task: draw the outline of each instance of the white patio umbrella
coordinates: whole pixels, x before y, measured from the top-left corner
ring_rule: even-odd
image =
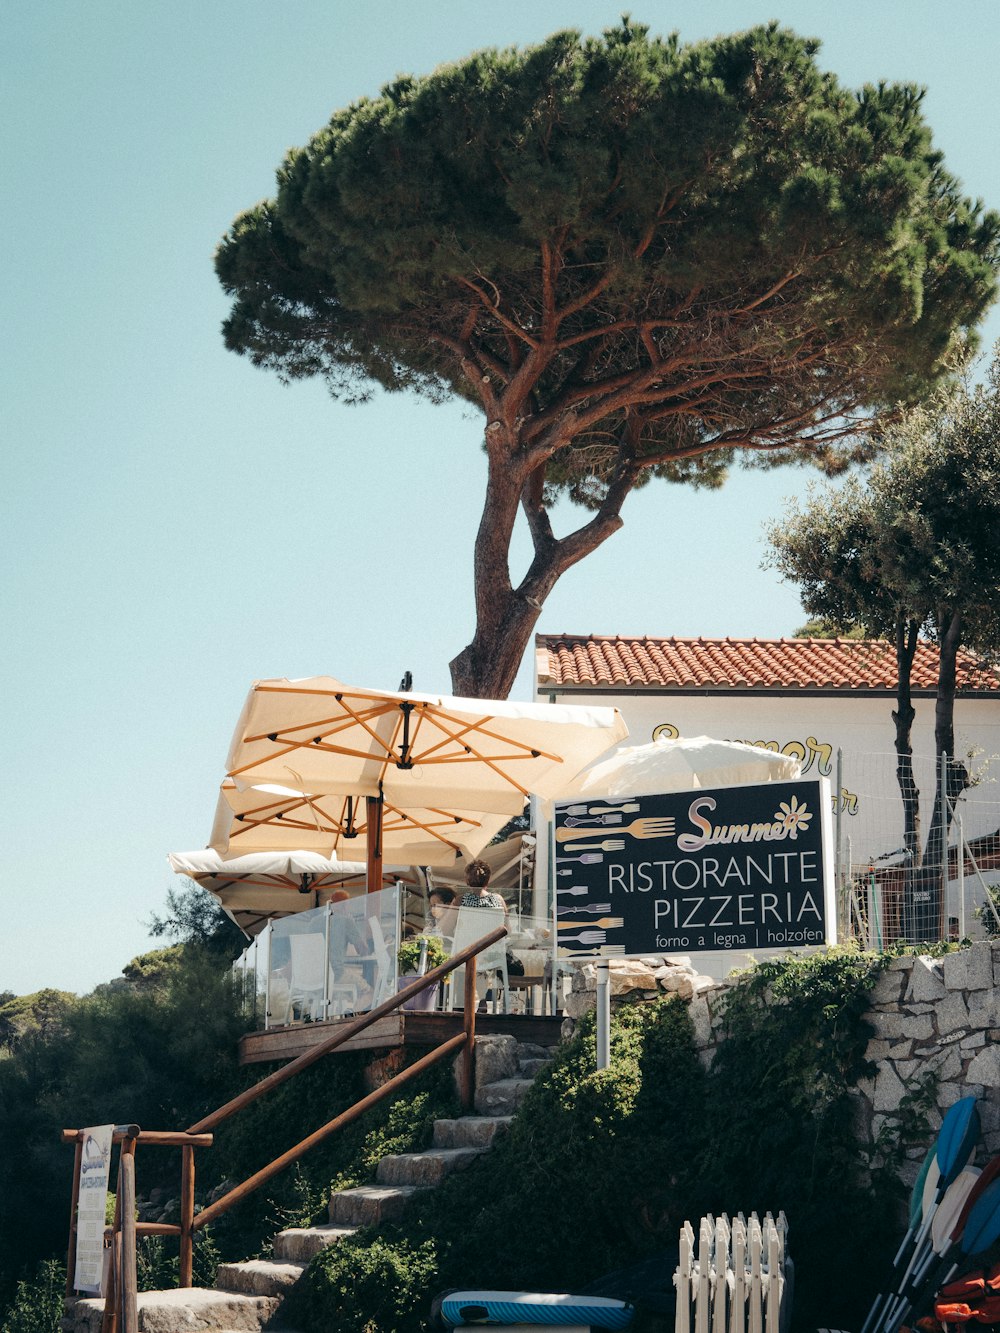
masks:
[[[364,863],[368,860],[370,826],[366,801],[352,796],[307,794],[271,783],[239,790],[230,778],[222,784],[209,846],[225,860],[256,852],[307,852]],[[472,860],[510,818],[505,814],[484,815],[456,809],[438,811],[416,806],[403,811],[384,801],[382,807],[381,844],[383,860],[400,865],[452,866],[461,856]]]
[[[300,680],[265,680],[254,683],[238,721],[226,768],[239,788],[270,783],[308,793],[379,797],[400,808],[459,805],[468,810],[513,815],[521,812],[528,795],[554,796],[570,777],[629,734],[617,709],[499,701],[358,689],[326,676]]]
[[[534,704],[358,689],[326,676],[301,680],[263,680],[253,684],[238,722],[227,762],[227,771],[237,789],[279,787],[279,800],[296,792],[306,803],[295,812],[307,824],[333,818],[346,838],[365,824],[370,884],[378,884],[382,854],[424,865],[442,862],[390,851],[386,840],[392,819],[398,818],[405,835],[420,827],[426,841],[448,847],[451,859],[481,850],[507,818],[521,812],[528,795],[557,796],[573,775],[627,735],[627,729],[617,709]],[[344,798],[337,808],[328,804],[318,816],[317,801],[326,795]],[[485,815],[502,817],[489,831]],[[365,798],[364,819],[357,806]]]
[[[560,797],[598,797],[613,798],[648,795],[693,789],[793,780],[800,775],[801,763],[795,758],[739,742],[723,741],[704,736],[671,740],[658,740],[641,746],[623,747],[607,758],[599,760],[582,772],[559,793]]]
[[[340,861],[310,851],[258,852],[224,861],[214,849],[208,848],[169,854],[168,861],[175,873],[185,875],[214,896],[220,905],[246,934],[255,935],[270,921],[322,904],[335,889],[365,890],[365,863]],[[409,875],[409,870],[386,874],[387,884]]]

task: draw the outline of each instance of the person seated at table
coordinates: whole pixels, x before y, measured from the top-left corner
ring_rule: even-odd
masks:
[[[468,890],[459,903],[459,907],[484,907],[499,908],[507,913],[507,903],[499,893],[487,891],[492,869],[482,860],[474,860],[466,868],[465,877]]]
[[[455,894],[450,888],[434,888],[429,895],[428,900],[432,922],[432,932],[449,941],[453,938],[457,921],[458,908],[455,902]]]

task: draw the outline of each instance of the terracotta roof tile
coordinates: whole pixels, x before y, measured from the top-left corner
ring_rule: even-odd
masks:
[[[553,635],[536,635],[540,684],[626,688],[651,687],[682,689],[728,688],[743,689],[895,690],[896,669],[893,644],[877,640],[784,638],[780,639],[703,639]],[[1000,691],[1000,670],[984,668],[973,654],[959,653],[958,689]],[[935,689],[937,677],[937,647],[926,641],[918,646],[911,683],[915,690]]]

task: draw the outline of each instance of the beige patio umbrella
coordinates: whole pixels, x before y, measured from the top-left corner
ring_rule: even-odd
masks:
[[[366,863],[369,855],[371,831],[367,801],[353,796],[305,794],[273,783],[240,790],[230,778],[223,782],[209,846],[222,858],[243,857],[249,853],[308,851],[315,854]],[[402,810],[386,802],[382,802],[381,845],[383,860],[399,865],[452,866],[461,856],[472,860],[510,818],[506,814],[486,815],[464,810],[417,807]]]
[[[316,852],[297,850],[287,852],[269,851],[252,853],[224,861],[216,850],[208,848],[169,854],[168,861],[175,873],[187,876],[212,895],[231,919],[248,935],[256,935],[269,922],[320,905],[337,889],[360,892],[365,891],[365,862],[347,862],[328,858]],[[385,885],[410,877],[409,868],[384,875]]]
[[[801,764],[796,758],[742,743],[700,736],[670,740],[658,740],[641,746],[623,747],[579,773],[560,793],[560,797],[609,798],[649,795],[694,789],[794,780],[800,775]]]
[[[485,835],[485,820],[461,840],[457,835],[468,814],[509,817],[521,812],[529,795],[557,796],[574,774],[627,735],[627,727],[616,709],[535,704],[359,689],[327,676],[298,680],[263,680],[252,686],[236,728],[226,768],[237,789],[274,786],[300,794],[316,823],[316,801],[323,796],[342,796],[340,813],[326,805],[324,814],[357,831],[360,822],[358,805],[363,797],[370,885],[378,885],[389,811],[412,824],[426,824],[415,811],[452,819],[452,857],[475,854],[506,819]],[[433,839],[440,842],[446,826],[434,828]]]

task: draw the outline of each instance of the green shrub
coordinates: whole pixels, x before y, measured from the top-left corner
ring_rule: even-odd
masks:
[[[893,1169],[907,1142],[927,1143],[928,1080],[917,1080],[895,1126],[887,1126],[873,1149],[859,1139],[857,1083],[870,1072],[864,1056],[870,1032],[864,1018],[873,985],[887,959],[846,951],[765,963],[741,977],[731,993],[725,1016],[726,1039],[707,1072],[694,1049],[688,1009],[676,998],[624,1008],[613,1014],[610,1068],[596,1071],[595,1015],[587,1015],[527,1096],[508,1133],[493,1150],[434,1190],[416,1194],[400,1224],[371,1234],[375,1250],[361,1236],[313,1263],[305,1325],[312,1333],[350,1333],[359,1321],[367,1333],[410,1333],[425,1319],[431,1296],[450,1287],[579,1291],[606,1273],[675,1247],[680,1225],[710,1212],[786,1211],[796,1269],[796,1323],[859,1323],[898,1237],[899,1187]],[[370,1306],[348,1295],[374,1281],[392,1289],[373,1292]],[[852,1280],[830,1282],[833,1261]]]
[[[11,1304],[0,1324],[0,1333],[59,1333],[62,1315],[66,1273],[64,1265],[55,1260],[39,1262],[33,1278],[19,1281]]]
[[[377,1233],[381,1279],[400,1285],[365,1312],[365,1333],[403,1333],[420,1328],[432,1296],[447,1287],[571,1290],[670,1244],[683,1217],[677,1201],[691,1190],[688,1175],[699,1138],[704,1074],[693,1049],[687,1007],[673,998],[654,1005],[629,1007],[614,1015],[610,1069],[597,1072],[594,1015],[582,1019],[572,1040],[561,1048],[552,1067],[538,1078],[506,1136],[491,1151],[435,1189],[416,1195],[400,1225]],[[342,1291],[369,1280],[369,1260],[359,1239],[317,1260],[310,1269],[310,1298],[303,1322],[314,1333],[349,1333],[355,1314],[343,1312]],[[330,1264],[338,1276],[336,1288],[327,1279]],[[316,1264],[325,1275],[313,1282]]]
[[[421,1333],[426,1310],[438,1286],[438,1267],[435,1243],[430,1238],[416,1243],[398,1235],[383,1236],[369,1232],[360,1232],[323,1251],[311,1265],[309,1290],[303,1301],[302,1312],[311,1328],[343,1328],[359,1333],[379,1333],[382,1329],[399,1333]]]

